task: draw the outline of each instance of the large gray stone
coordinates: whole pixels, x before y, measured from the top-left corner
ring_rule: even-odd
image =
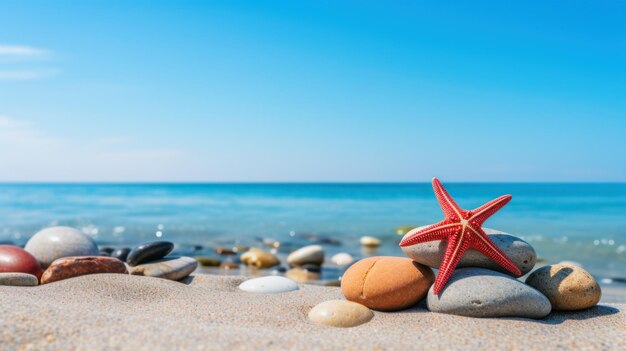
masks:
[[[551,310],[551,306],[549,300],[537,290],[505,274],[482,268],[462,268],[456,270],[439,296],[435,295],[432,286],[427,295],[427,306],[430,311],[471,317],[511,317],[542,318],[547,316]]]
[[[129,271],[131,275],[139,275],[174,280],[180,280],[186,277],[195,270],[198,264],[194,258],[182,256],[184,257],[170,257],[133,267],[129,267]]]
[[[506,233],[487,228],[483,228],[490,238],[519,269],[524,275],[534,267],[536,260],[536,254],[534,249],[530,244],[519,238]],[[433,268],[439,268],[444,256],[446,248],[446,241],[434,241],[405,247],[401,248],[406,255],[415,261]],[[457,267],[482,267],[510,274],[507,270],[476,250],[470,249],[464,254]],[[407,235],[411,235],[410,231]]]
[[[73,228],[60,226],[43,229],[30,238],[24,249],[34,256],[39,262],[42,268],[46,268],[54,261],[59,258],[77,256],[99,256],[99,251],[95,242],[92,238]]]

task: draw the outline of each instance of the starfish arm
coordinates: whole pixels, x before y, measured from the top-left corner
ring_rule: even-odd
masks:
[[[482,229],[468,226],[475,234],[475,245],[473,245],[473,248],[480,252],[490,259],[510,272],[517,276],[521,276],[522,274],[520,270],[504,253],[486,234]]]
[[[439,295],[442,290],[452,275],[462,256],[469,247],[469,240],[467,240],[469,236],[466,227],[464,227],[459,235],[450,236],[448,240],[445,255],[440,267],[433,287],[435,295]]]
[[[454,233],[461,228],[461,224],[457,223],[450,223],[446,221],[441,222],[421,229],[415,228],[406,234],[401,241],[399,245],[402,247],[438,240],[445,240],[449,235]]]
[[[468,220],[476,225],[476,226],[480,227],[488,218],[494,214],[504,206],[512,199],[512,195],[503,195],[471,211],[470,211]]]
[[[448,193],[441,183],[437,178],[433,178],[432,183],[433,189],[439,203],[446,219],[459,220],[463,219],[463,210],[459,206],[452,198]]]

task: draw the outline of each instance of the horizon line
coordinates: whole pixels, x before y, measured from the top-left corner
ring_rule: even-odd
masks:
[[[431,184],[431,181],[0,181],[0,186],[5,185],[399,185],[422,184]],[[490,181],[444,181],[444,183],[451,184],[626,184],[626,181]]]

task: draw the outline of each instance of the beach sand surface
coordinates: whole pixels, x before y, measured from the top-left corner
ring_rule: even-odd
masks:
[[[343,298],[339,288],[308,285],[301,285],[301,290],[279,294],[254,294],[240,291],[237,286],[246,278],[224,276],[196,275],[188,277],[183,283],[154,278],[116,274],[98,274],[74,278],[36,287],[16,287],[0,286],[0,348],[4,350],[184,350],[225,349],[250,350],[273,349],[367,350],[446,349],[470,350],[475,349],[549,350],[554,349],[626,349],[626,304],[606,303],[582,312],[553,313],[544,320],[516,319],[479,319],[431,313],[421,305],[405,311],[391,313],[375,312],[375,317],[368,323],[358,327],[345,329],[327,327],[311,323],[307,317],[308,311],[319,302]]]

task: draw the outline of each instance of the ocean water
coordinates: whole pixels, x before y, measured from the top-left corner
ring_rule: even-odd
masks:
[[[161,239],[177,242],[177,251],[184,254],[211,255],[213,246],[236,244],[260,246],[272,240],[280,242],[279,253],[285,254],[298,246],[320,241],[329,253],[347,251],[359,257],[375,254],[403,255],[397,244],[401,237],[393,229],[399,226],[431,224],[443,218],[429,183],[411,184],[0,184],[0,241],[22,245],[39,229],[53,225],[73,226],[92,236],[102,245],[133,245],[143,241]],[[501,230],[521,237],[533,245],[539,257],[549,262],[572,261],[580,263],[599,279],[619,281],[626,277],[626,184],[522,184],[490,183],[471,184],[453,183],[444,185],[463,208],[472,209],[502,194],[513,194],[513,200],[485,223],[486,227]],[[373,235],[383,240],[383,245],[374,252],[362,251],[357,240],[363,235]]]

